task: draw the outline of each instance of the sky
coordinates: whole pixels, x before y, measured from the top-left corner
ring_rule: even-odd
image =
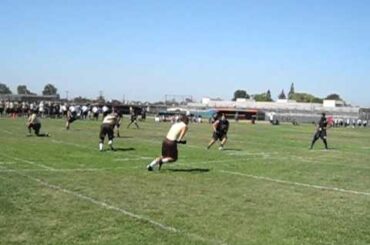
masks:
[[[274,100],[283,89],[287,94],[292,82],[296,92],[307,92],[323,98],[332,93],[337,93],[347,102],[353,105],[370,107],[370,1],[364,0],[290,0],[188,0],[184,1],[168,0],[83,0],[0,0],[0,83],[6,83],[15,93],[17,85],[26,85],[33,92],[40,93],[47,83],[55,84],[61,96],[71,98],[79,96],[96,98],[101,92],[106,99],[153,101],[163,101],[166,95],[192,96],[196,101],[204,97],[231,99],[235,90],[241,89],[252,95],[270,90]]]

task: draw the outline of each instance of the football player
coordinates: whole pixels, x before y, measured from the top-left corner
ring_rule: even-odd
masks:
[[[188,126],[189,120],[184,114],[180,119],[180,121],[176,123],[173,124],[167,134],[166,138],[163,140],[162,145],[162,155],[153,160],[148,166],[147,164],[147,170],[149,171],[153,171],[156,165],[158,165],[160,170],[163,163],[167,163],[174,162],[178,159],[178,153],[177,144],[179,143],[186,144],[186,141],[183,140],[188,130]]]
[[[41,122],[37,112],[37,110],[31,110],[33,111],[29,111],[29,115],[30,114],[27,121],[27,127],[29,131],[29,136],[31,136],[32,132],[31,130],[33,129],[36,136],[41,137],[48,137],[49,135],[48,133],[42,134],[40,132],[41,126]]]
[[[77,111],[75,107],[76,106],[70,106],[68,110],[67,109],[66,122],[66,129],[69,130],[70,128],[70,124],[76,120],[77,120]]]
[[[327,140],[327,134],[326,130],[327,128],[328,122],[326,118],[325,113],[322,113],[322,115],[317,125],[317,127],[316,132],[314,136],[311,144],[310,149],[313,149],[313,147],[316,141],[320,138],[321,138],[325,146],[325,149],[328,149]]]
[[[103,147],[105,136],[108,136],[108,144],[111,150],[114,150],[113,145],[114,132],[114,128],[118,122],[118,118],[117,113],[113,112],[110,113],[105,116],[101,125],[99,137],[100,138],[99,145],[99,150],[102,151],[103,149]]]
[[[220,144],[219,150],[223,150],[223,148],[227,141],[227,134],[229,127],[229,121],[226,119],[225,114],[220,115],[222,116],[218,116],[218,118],[212,125],[213,129],[213,133],[212,138],[207,147],[207,149],[211,149],[210,148],[218,139],[221,143]]]

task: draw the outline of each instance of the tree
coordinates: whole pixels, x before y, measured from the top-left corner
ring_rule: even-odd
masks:
[[[241,98],[249,99],[250,97],[245,90],[237,90],[234,92],[234,96],[233,101],[236,101],[236,99]]]
[[[336,100],[343,101],[343,100],[338,94],[334,93],[329,95],[324,99],[329,100]]]
[[[2,83],[0,83],[0,94],[12,94],[12,93],[8,86]]]
[[[289,93],[288,94],[288,98],[291,99],[295,92],[294,85],[294,83],[292,83],[290,89]]]
[[[46,84],[48,85],[45,85],[44,90],[42,92],[43,95],[57,95],[57,89],[54,85],[50,84]]]
[[[313,103],[322,103],[323,100],[320,98],[316,97],[313,95],[306,93],[294,93],[291,98],[293,100],[298,101],[296,102]]]
[[[271,96],[270,90],[269,90],[265,93],[257,94],[253,95],[254,100],[257,101],[272,101]]]
[[[286,96],[284,90],[282,90],[282,91],[278,97],[280,99],[286,99]]]
[[[272,99],[270,90],[268,90],[266,94],[266,97],[267,101],[274,101]]]
[[[35,94],[33,93],[29,90],[28,90],[26,85],[19,85],[17,88],[17,92],[19,95],[28,94]]]

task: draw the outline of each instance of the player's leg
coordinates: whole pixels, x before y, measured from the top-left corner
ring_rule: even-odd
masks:
[[[320,135],[320,137],[322,140],[325,146],[325,149],[328,149],[327,138],[326,132],[322,132]]]
[[[113,127],[109,127],[107,130],[108,138],[109,142],[108,140],[108,144],[111,150],[114,150],[113,145],[114,131]]]
[[[103,149],[104,140],[106,133],[104,128],[102,124],[99,135],[99,151],[102,151]]]
[[[29,134],[30,136],[32,133],[33,124],[29,124],[27,128],[28,128]]]
[[[210,148],[219,138],[218,134],[216,132],[215,131],[212,136],[212,138],[208,145],[206,149],[209,150],[207,149],[211,149]]]
[[[319,138],[319,134],[320,135],[318,131],[317,134],[316,132],[311,143],[311,145],[310,149],[313,149],[313,147],[315,143]]]
[[[223,150],[223,148],[227,141],[227,137],[225,134],[221,141],[221,143],[219,149],[219,150]]]

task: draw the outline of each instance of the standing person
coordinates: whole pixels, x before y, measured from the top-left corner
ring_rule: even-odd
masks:
[[[108,136],[108,144],[111,150],[114,150],[113,145],[114,132],[114,128],[118,122],[118,118],[117,113],[113,112],[109,114],[108,114],[105,116],[101,125],[99,136],[100,141],[99,142],[99,150],[102,151],[103,149],[103,147],[105,136]]]
[[[122,111],[116,108],[113,108],[113,112],[116,114],[117,118],[116,126],[115,124],[117,138],[120,138],[120,128],[122,121],[122,113],[123,115]]]
[[[36,136],[41,137],[48,137],[49,135],[48,133],[42,134],[40,132],[41,126],[41,122],[36,110],[34,110],[29,112],[30,116],[28,118],[27,123],[27,127],[29,131],[29,137],[32,133],[31,129],[33,129]]]
[[[326,130],[328,122],[326,118],[325,113],[322,113],[322,115],[317,125],[317,127],[316,132],[314,136],[311,144],[310,149],[313,149],[313,147],[316,141],[320,138],[321,138],[324,143],[325,147],[325,149],[328,149],[327,140],[327,134]]]
[[[131,122],[128,124],[127,128],[129,128],[132,123],[133,125],[133,122],[138,129],[139,127],[139,126],[137,122],[137,115],[135,111],[136,110],[131,110],[130,117]]]
[[[92,109],[93,117],[95,120],[98,120],[99,116],[99,109],[95,104]]]
[[[153,171],[156,165],[159,165],[159,170],[160,170],[163,163],[167,163],[174,162],[178,159],[178,153],[177,144],[179,143],[186,144],[186,141],[183,140],[187,132],[188,128],[189,118],[184,115],[182,115],[179,122],[176,123],[172,125],[165,138],[162,143],[162,155],[153,160],[148,166],[147,164],[147,170],[149,171]]]
[[[229,121],[226,119],[225,114],[220,115],[222,116],[218,116],[218,118],[212,125],[213,129],[213,133],[212,138],[207,147],[207,151],[217,140],[220,140],[221,141],[220,145],[219,150],[223,150],[223,148],[227,141],[227,134],[229,127]]]

